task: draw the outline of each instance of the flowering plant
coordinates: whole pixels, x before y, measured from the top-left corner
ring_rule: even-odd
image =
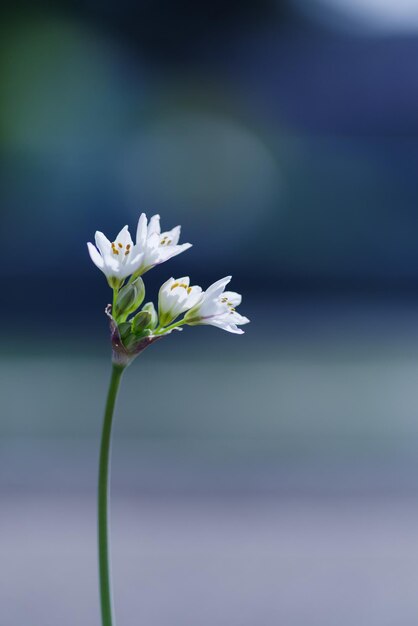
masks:
[[[93,262],[104,274],[113,292],[112,304],[107,305],[105,312],[109,318],[112,349],[112,372],[106,404],[101,442],[99,468],[98,515],[99,572],[102,619],[103,626],[113,626],[113,616],[108,546],[109,459],[113,414],[121,377],[124,370],[145,348],[175,330],[182,330],[182,326],[212,325],[231,333],[242,334],[241,326],[250,321],[235,310],[242,301],[239,293],[224,290],[232,278],[228,276],[215,282],[204,292],[200,286],[190,284],[190,277],[170,278],[160,287],[157,309],[151,301],[143,305],[145,298],[145,287],[142,276],[151,269],[190,248],[191,243],[179,244],[181,227],[177,226],[161,234],[159,215],[154,215],[149,221],[143,212],[138,221],[135,245],[126,225],[112,242],[100,231],[95,232],[95,245],[88,243],[88,251]]]

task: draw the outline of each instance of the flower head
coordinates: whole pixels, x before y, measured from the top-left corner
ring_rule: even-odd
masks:
[[[166,326],[181,314],[195,306],[200,298],[202,291],[201,287],[197,286],[190,286],[190,280],[188,276],[176,279],[171,278],[163,284],[159,291],[159,318],[161,326]]]
[[[96,230],[95,237],[96,248],[92,243],[88,243],[88,251],[93,262],[106,276],[110,284],[115,280],[120,281],[137,271],[141,264],[144,256],[144,251],[138,248],[133,242],[127,226],[124,226],[113,242],[110,242],[102,232]]]
[[[193,245],[188,243],[178,245],[181,228],[179,225],[168,231],[161,233],[160,218],[158,214],[150,217],[149,224],[145,213],[142,213],[139,219],[137,228],[136,245],[145,252],[139,269],[137,273],[142,274],[158,264],[162,263],[188,249]]]
[[[204,293],[198,285],[190,285],[190,277],[170,278],[160,287],[158,299],[158,315],[151,301],[140,309],[145,296],[145,287],[140,275],[191,247],[191,243],[179,244],[180,225],[168,231],[161,233],[159,215],[153,215],[149,221],[143,212],[138,221],[135,245],[126,225],[113,242],[109,241],[101,231],[95,233],[95,247],[91,242],[87,243],[90,256],[95,265],[105,274],[113,291],[113,303],[106,308],[110,323],[114,363],[122,367],[126,366],[147,347],[157,340],[175,330],[182,330],[182,325],[212,325],[236,334],[244,333],[238,326],[248,323],[249,319],[239,314],[236,309],[241,302],[241,295],[224,289],[232,278],[228,276],[212,284]]]
[[[181,227],[177,226],[169,231],[161,233],[159,215],[154,215],[148,223],[146,216],[143,212],[139,217],[135,246],[133,242],[127,226],[122,229],[113,242],[109,241],[103,233],[98,230],[95,234],[95,246],[88,242],[88,251],[93,262],[106,276],[110,285],[114,287],[130,275],[134,274],[138,276],[144,273],[156,265],[165,261],[191,247],[190,243],[178,245]]]
[[[184,320],[188,325],[206,324],[215,326],[235,334],[243,334],[244,331],[237,327],[239,326],[248,323],[249,319],[241,315],[236,311],[236,307],[241,303],[241,295],[235,292],[223,291],[231,279],[230,275],[212,284],[201,296],[197,304],[186,313]]]

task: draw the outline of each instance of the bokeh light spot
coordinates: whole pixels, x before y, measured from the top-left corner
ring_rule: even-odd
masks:
[[[138,133],[131,145],[124,165],[123,178],[131,206],[146,208],[151,212],[157,207],[176,216],[179,221],[187,219],[189,213],[198,212],[200,226],[213,232],[220,222],[227,233],[224,245],[231,244],[235,237],[241,238],[243,231],[248,231],[259,221],[260,215],[272,209],[280,196],[281,178],[278,164],[274,156],[258,135],[235,121],[198,112],[189,111],[159,117]],[[218,241],[222,243],[222,233],[217,232]]]

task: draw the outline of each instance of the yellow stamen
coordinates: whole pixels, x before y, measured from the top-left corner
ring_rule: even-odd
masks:
[[[123,247],[122,243],[119,242],[118,244],[119,248],[123,248]]]

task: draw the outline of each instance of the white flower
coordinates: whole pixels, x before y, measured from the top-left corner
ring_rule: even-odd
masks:
[[[106,276],[111,283],[112,279],[121,280],[134,273],[139,269],[144,257],[144,250],[133,244],[127,225],[119,233],[114,241],[110,242],[102,232],[96,230],[95,237],[96,248],[91,242],[87,243],[90,256],[93,262]]]
[[[90,256],[95,265],[105,274],[112,287],[114,280],[120,281],[132,274],[141,275],[156,265],[161,263],[191,247],[190,243],[178,245],[181,227],[177,226],[170,231],[160,233],[159,215],[154,215],[150,220],[148,225],[146,215],[142,213],[139,219],[137,229],[136,244],[134,245],[127,226],[122,229],[114,241],[110,242],[100,230],[95,233],[95,241],[97,248],[91,243],[87,243]]]
[[[144,251],[144,256],[138,274],[142,274],[158,264],[162,263],[171,258],[190,248],[193,245],[189,243],[178,245],[181,227],[176,225],[172,230],[161,233],[160,220],[159,214],[151,217],[148,224],[146,214],[142,213],[138,222],[136,243],[139,248]]]
[[[224,292],[225,287],[230,281],[232,277],[228,276],[214,283],[204,292],[196,305],[190,310],[186,314],[184,318],[185,322],[190,325],[205,324],[216,326],[229,332],[242,335],[244,331],[237,326],[249,323],[249,319],[241,315],[236,311],[236,307],[241,303],[241,295],[235,292]]]
[[[195,306],[201,297],[202,289],[198,286],[190,286],[190,281],[189,277],[176,278],[171,278],[162,285],[159,291],[159,322],[161,326],[165,326],[177,318],[181,314]]]

